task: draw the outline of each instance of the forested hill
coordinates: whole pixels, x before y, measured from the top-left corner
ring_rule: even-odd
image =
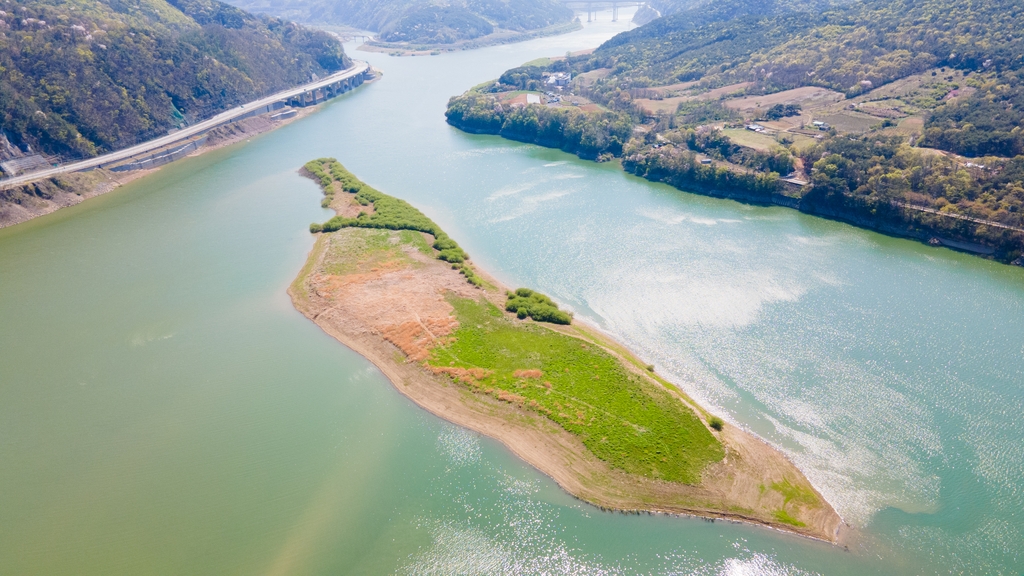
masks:
[[[753,2],[726,2],[686,9],[609,40],[592,55],[571,61],[571,69],[581,72],[598,68],[613,68],[613,72],[592,88],[609,97],[620,91],[697,80],[703,88],[711,88],[749,83],[743,90],[748,94],[769,94],[804,86],[822,86],[852,98],[913,75],[944,67],[974,75],[962,86],[957,84],[939,96],[957,96],[940,101],[913,103],[927,110],[923,144],[970,157],[990,155],[1009,157],[1024,153],[1024,6],[1017,0],[875,0],[829,4],[827,0],[762,0]]]
[[[722,22],[745,17],[768,17],[781,14],[808,13],[821,13],[843,5],[844,0],[661,0],[650,2],[664,17],[655,24],[620,34],[605,43],[604,48],[635,42],[637,38],[659,38],[669,34],[691,29],[717,22]]]
[[[751,70],[765,68],[761,80],[770,88],[812,84],[846,91],[862,80],[872,81],[875,86],[939,64],[962,68],[999,70],[1016,69],[1024,65],[1024,6],[1016,0],[993,0],[985,2],[970,0],[874,0],[840,3],[775,0],[756,0],[752,2],[724,2],[687,9],[630,32],[618,35],[596,51],[595,55],[613,59],[621,66],[653,72],[651,81],[699,77],[714,74],[708,81],[729,83],[750,80]],[[721,45],[727,60],[714,63],[718,70],[686,65],[698,47],[688,37],[694,33],[704,38],[704,45]]]
[[[574,19],[573,11],[555,0],[454,0],[446,2],[425,0],[230,0],[234,4],[251,11],[270,14],[312,24],[346,25],[379,33],[379,38],[386,42],[409,42],[421,44],[448,44],[462,40],[469,40],[490,34],[498,29],[525,32],[570,22]]]
[[[216,0],[65,0],[34,1],[0,0],[0,109],[1,113],[0,158],[28,152],[59,155],[63,160],[86,157],[131,145],[277,90],[310,81],[313,74],[323,76],[351,65],[340,43],[330,35],[277,19],[252,15]]]
[[[496,81],[450,101],[447,114],[449,122],[464,129],[552,145],[597,159],[620,156],[626,169],[651,179],[667,181],[685,189],[768,200],[874,228],[965,249],[1024,264],[1024,5],[1018,0],[731,0],[715,1],[663,0],[654,4],[669,15],[617,36],[591,53],[508,70]],[[523,90],[541,92],[542,105],[525,105]]]

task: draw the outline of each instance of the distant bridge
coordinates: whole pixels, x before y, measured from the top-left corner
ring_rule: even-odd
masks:
[[[367,62],[354,61],[352,67],[321,79],[262,98],[220,113],[211,118],[165,136],[90,159],[66,164],[22,175],[0,179],[0,190],[67,173],[91,170],[95,168],[112,166],[133,157],[156,151],[180,143],[184,146],[191,145],[187,141],[219,126],[245,118],[275,110],[287,104],[304,107],[320,103],[361,85],[371,72]]]
[[[612,11],[612,22],[618,21],[618,7],[626,7],[635,6],[639,8],[647,3],[645,0],[633,0],[629,1],[617,0],[557,0],[561,3],[577,10],[586,9],[589,23],[596,20],[596,14],[599,9],[611,7]]]

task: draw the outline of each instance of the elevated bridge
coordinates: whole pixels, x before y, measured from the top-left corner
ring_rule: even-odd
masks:
[[[318,84],[305,91],[293,95],[284,101],[289,105],[303,107],[318,104],[354,89],[363,83],[366,78],[366,73],[338,78],[332,81],[329,77],[327,84]]]

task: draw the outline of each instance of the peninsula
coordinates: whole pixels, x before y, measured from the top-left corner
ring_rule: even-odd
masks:
[[[498,440],[578,498],[605,509],[693,515],[754,523],[836,543],[843,521],[793,464],[765,442],[709,413],[617,343],[597,331],[581,325],[546,296],[522,287],[512,292],[476,266],[460,246],[414,206],[365,185],[333,158],[307,162],[302,173],[318,182],[324,193],[323,203],[338,215],[309,229],[318,236],[306,263],[288,291],[296,308],[333,337],[376,364],[400,392],[435,415]]]
[[[1023,14],[1014,2],[998,1],[976,6],[956,0],[923,0],[909,3],[845,2],[826,6],[807,1],[761,3],[731,0],[708,4],[665,0],[654,5],[667,16],[617,35],[589,53],[530,61],[449,100],[447,122],[467,132],[491,134],[559,149],[598,161],[618,161],[626,172],[689,192],[758,204],[782,206],[884,233],[1024,267],[1024,65]]]

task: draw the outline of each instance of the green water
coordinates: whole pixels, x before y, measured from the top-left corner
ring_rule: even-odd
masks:
[[[947,574],[1020,574],[1024,532],[1024,271],[782,210],[680,193],[552,150],[458,132],[443,123],[446,98],[526,60],[594,45],[625,26],[604,21],[572,35],[423,59],[362,54],[385,72],[385,77],[276,132],[166,168],[110,194],[0,233],[0,574]],[[695,519],[608,514],[577,502],[496,444],[426,414],[397,393],[378,371],[295,312],[284,292],[313,244],[306,225],[326,218],[316,186],[295,173],[306,159],[335,155],[364,180],[423,209],[503,282],[539,288],[620,339],[722,415],[785,449],[860,534],[849,551],[763,529]]]

